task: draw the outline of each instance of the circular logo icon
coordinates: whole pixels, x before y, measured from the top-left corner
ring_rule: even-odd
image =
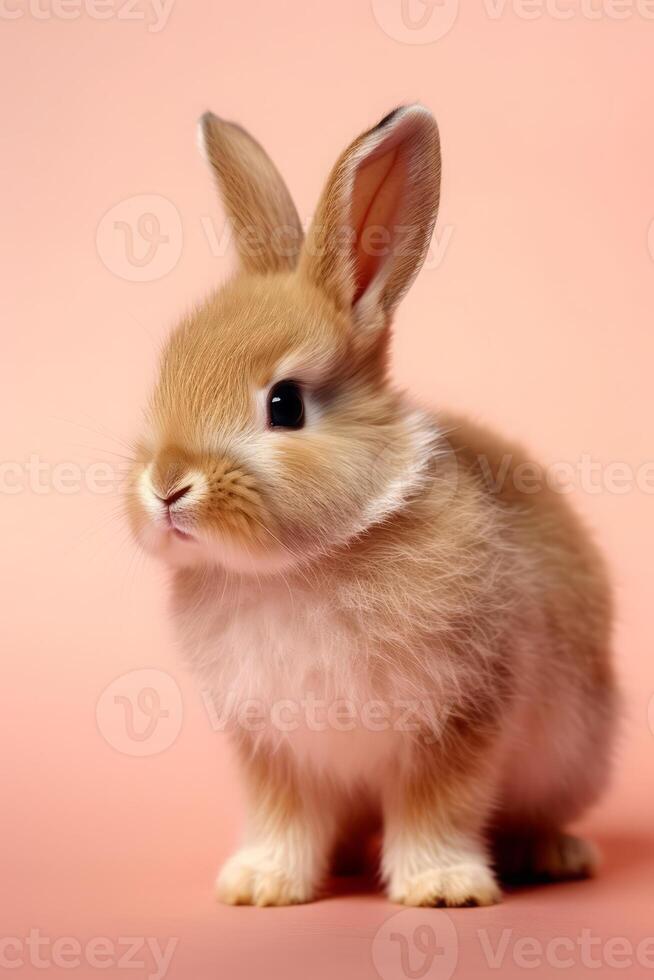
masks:
[[[426,44],[433,43],[447,35],[456,22],[459,9],[459,0],[372,0],[373,15],[381,28],[390,38],[405,44]]]
[[[101,260],[108,270],[123,279],[134,282],[148,282],[163,278],[175,267],[181,255],[183,242],[183,234],[181,217],[175,205],[163,196],[151,194],[147,195],[137,195],[119,202],[106,212],[99,222],[96,234],[96,247]]]
[[[454,973],[458,960],[458,935],[451,917],[443,909],[421,908],[408,908],[388,918],[376,933],[372,947],[372,959],[375,969],[381,980],[450,980]]]
[[[171,746],[181,731],[183,719],[183,706],[180,688],[172,676],[163,671],[155,669],[137,669],[124,674],[110,683],[101,694],[96,705],[96,717],[98,729],[108,744],[123,754],[140,757],[158,754]]]

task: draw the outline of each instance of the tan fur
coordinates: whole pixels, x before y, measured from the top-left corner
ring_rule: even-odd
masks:
[[[386,371],[391,314],[422,263],[437,212],[440,166],[437,129],[426,109],[409,106],[358,138],[336,164],[303,248],[292,259],[275,253],[273,225],[296,222],[278,173],[244,132],[211,116],[206,147],[236,229],[258,219],[270,248],[254,262],[241,252],[242,270],[176,331],[165,352],[131,486],[128,508],[137,537],[174,566],[174,611],[189,660],[228,715],[250,791],[250,823],[244,848],[228,862],[219,879],[219,896],[230,903],[283,904],[312,899],[321,886],[332,849],[347,843],[348,829],[384,821],[382,870],[391,898],[410,904],[489,904],[499,896],[491,865],[491,838],[530,843],[502,851],[515,872],[515,854],[524,854],[522,872],[563,877],[592,870],[589,852],[560,831],[597,797],[606,780],[617,703],[610,654],[611,600],[603,560],[562,496],[547,488],[528,494],[517,485],[516,469],[526,454],[467,421],[420,412],[389,383]],[[310,696],[332,706],[345,697],[356,715],[352,728],[317,729],[304,715],[292,731],[272,720],[276,709]],[[267,392],[276,381],[291,378],[304,388],[307,419],[303,430],[269,430],[266,418]],[[254,699],[265,715],[257,730],[245,725],[238,709]],[[361,719],[376,702],[389,709],[384,731]],[[390,247],[381,255],[368,247],[377,221]],[[166,511],[163,497],[191,488]],[[510,456],[501,487],[492,486]],[[412,725],[399,724],[410,704]]]
[[[206,112],[199,123],[205,141],[208,157],[224,196],[226,206],[232,218],[236,247],[243,267],[254,273],[268,273],[293,268],[296,262],[303,235],[295,206],[275,166],[260,145],[241,127],[233,123],[227,123]],[[270,246],[272,241],[276,244],[274,250]]]

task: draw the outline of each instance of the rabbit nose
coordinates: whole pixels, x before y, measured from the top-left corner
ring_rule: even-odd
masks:
[[[163,497],[157,495],[168,508],[191,491],[193,485],[189,484]]]

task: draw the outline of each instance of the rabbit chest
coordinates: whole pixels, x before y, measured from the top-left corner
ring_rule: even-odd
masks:
[[[189,660],[203,678],[205,694],[218,727],[242,736],[269,750],[286,744],[300,764],[347,784],[358,781],[377,782],[392,759],[418,727],[419,706],[410,699],[393,695],[366,636],[324,596],[297,597],[285,586],[249,583],[222,602],[211,596],[177,613]]]

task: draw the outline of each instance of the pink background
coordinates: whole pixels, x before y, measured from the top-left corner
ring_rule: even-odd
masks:
[[[525,974],[513,944],[518,937],[577,939],[585,927],[600,939],[605,970],[618,969],[603,945],[621,936],[636,944],[654,932],[651,916],[654,675],[650,629],[654,546],[652,444],[652,319],[654,168],[652,57],[654,25],[647,2],[559,2],[534,19],[533,4],[446,1],[434,6],[423,28],[402,25],[401,2],[177,2],[162,30],[152,31],[153,8],[140,0],[127,21],[124,1],[65,20],[72,7],[12,0],[0,15],[5,110],[2,129],[3,349],[0,383],[2,476],[1,768],[6,799],[0,811],[2,934],[22,942],[31,928],[48,937],[179,939],[167,976],[181,979],[274,977],[407,978],[383,924],[397,910],[366,884],[311,906],[287,910],[226,909],[213,905],[211,879],[240,832],[241,798],[225,736],[213,728],[199,691],[178,661],[166,617],[162,572],[134,551],[118,513],[119,495],[97,493],[80,471],[99,460],[117,467],[133,435],[162,340],[182,312],[226,275],[231,259],[218,245],[224,223],[209,175],[195,147],[194,120],[208,107],[251,128],[279,163],[306,221],[331,163],[347,141],[399,102],[420,99],[439,117],[444,157],[442,209],[432,259],[399,312],[395,345],[395,376],[427,404],[462,408],[526,441],[543,462],[591,460],[601,465],[598,492],[577,488],[574,497],[610,556],[618,597],[617,657],[628,706],[613,790],[584,825],[604,846],[607,868],[596,882],[514,892],[500,908],[451,913],[458,944],[457,979],[487,972],[479,930],[513,930],[502,974]],[[148,668],[167,715],[152,742],[130,739],[123,707],[102,691],[122,674]],[[125,237],[133,233],[137,263],[149,254],[135,222],[145,212],[154,214],[165,241],[150,263],[130,264]],[[617,461],[650,484],[612,493],[608,465]],[[141,969],[79,967],[77,976],[152,976],[148,958]],[[43,975],[22,946],[23,965],[13,976]],[[33,455],[44,465],[40,486],[24,469]],[[118,688],[135,699],[143,675],[133,675]],[[642,954],[621,975],[649,976]],[[561,972],[538,958],[532,977]],[[71,463],[69,493],[61,485],[61,463]],[[450,973],[436,962],[427,976],[448,980]],[[426,911],[421,921],[441,924],[444,913]],[[48,976],[68,976],[72,969],[53,963]],[[574,975],[595,972],[576,957]],[[415,0],[415,18],[431,10]]]

